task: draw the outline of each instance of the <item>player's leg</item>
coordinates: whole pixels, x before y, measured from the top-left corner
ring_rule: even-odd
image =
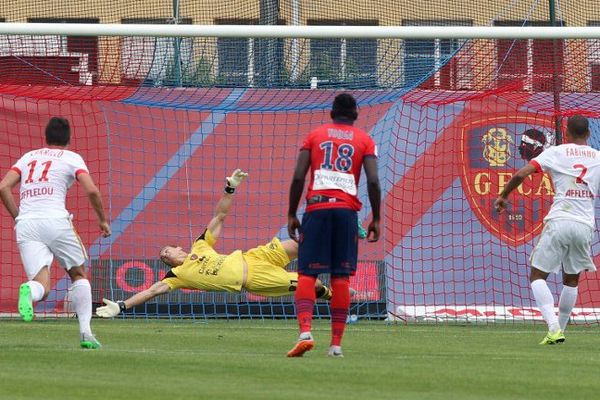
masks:
[[[342,352],[342,341],[345,330],[350,303],[350,286],[349,277],[355,273],[357,264],[358,242],[358,227],[356,223],[357,216],[355,211],[344,209],[336,209],[334,224],[336,228],[335,234],[332,240],[332,265],[331,286],[333,294],[330,304],[331,320],[331,341],[328,355],[335,357],[343,357]]]
[[[313,312],[316,300],[315,285],[318,274],[322,272],[329,272],[330,260],[331,214],[329,210],[321,210],[305,213],[302,221],[301,232],[301,241],[299,246],[298,263],[298,283],[295,295],[296,312],[300,333],[298,340],[295,345],[288,353],[288,357],[298,357],[314,347],[314,341],[311,333]]]
[[[578,294],[578,285],[580,273],[584,271],[595,271],[596,268],[591,257],[591,244],[593,237],[593,229],[589,226],[585,224],[569,222],[564,228],[565,232],[570,238],[568,241],[568,250],[563,262],[563,287],[559,299],[559,323],[561,331],[565,331],[573,309],[576,303]]]
[[[45,243],[39,233],[44,231],[44,227],[39,227],[41,220],[22,220],[17,224],[16,233],[19,250],[28,281],[20,285],[19,291],[18,310],[24,321],[31,321],[34,316],[34,304],[46,298],[50,291],[51,286],[49,268],[53,260],[53,254]]]
[[[559,315],[558,317],[560,329],[563,333],[565,330],[576,302],[578,294],[578,288],[579,274],[571,274],[563,273],[563,287],[559,299]]]
[[[78,318],[80,337],[80,346],[84,348],[96,349],[101,346],[94,336],[91,329],[90,325],[92,314],[92,301],[91,286],[86,273],[84,263],[87,258],[87,253],[70,220],[61,220],[57,227],[58,231],[57,237],[52,243],[51,249],[57,258],[62,267],[67,271],[72,283],[69,289],[72,306]]]
[[[68,273],[71,279],[72,283],[69,289],[71,296],[72,305],[78,318],[80,334],[80,344],[82,348],[96,349],[102,347],[93,334],[90,326],[92,314],[92,300],[91,287],[85,271],[85,267],[83,265],[68,269]]]
[[[531,264],[530,277],[530,283],[534,299],[548,327],[548,333],[539,344],[556,344],[562,335],[558,321],[558,318],[554,310],[555,302],[553,295],[548,286],[546,280],[550,273],[559,273],[562,261],[566,252],[566,248],[562,242],[561,233],[561,227],[556,222],[551,220],[546,223],[539,240],[531,254],[530,260]]]

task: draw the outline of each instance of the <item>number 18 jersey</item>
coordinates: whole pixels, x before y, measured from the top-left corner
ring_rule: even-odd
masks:
[[[327,208],[350,208],[357,211],[361,209],[362,205],[357,196],[357,189],[364,157],[377,157],[377,151],[373,139],[364,131],[351,125],[331,123],[323,125],[310,132],[303,143],[301,150],[309,150],[311,155],[311,176],[306,199],[319,195],[335,198],[336,202],[321,202],[307,205],[306,211]]]
[[[88,173],[88,168],[80,155],[69,150],[58,148],[42,148],[25,154],[10,168],[21,176],[20,185],[20,199],[18,220],[23,219],[68,217],[70,213],[66,210],[65,201],[67,192],[78,175],[82,173]]]
[[[595,222],[594,207],[594,198],[599,194],[600,186],[600,152],[588,146],[569,143],[548,148],[529,162],[540,172],[545,171],[549,173],[553,181],[555,193],[552,206],[544,220],[559,219],[566,219],[581,222],[593,227]]]

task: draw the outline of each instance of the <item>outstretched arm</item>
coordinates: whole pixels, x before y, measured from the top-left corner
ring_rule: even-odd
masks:
[[[496,211],[500,213],[506,209],[507,204],[506,200],[510,193],[514,190],[530,175],[535,172],[536,168],[531,164],[527,164],[518,171],[511,179],[504,188],[496,200],[494,204]]]
[[[14,198],[12,194],[12,189],[19,183],[20,179],[20,175],[16,172],[12,170],[9,170],[0,183],[0,197],[4,205],[13,218],[14,220],[18,215],[18,208],[15,202]]]
[[[97,308],[96,313],[99,317],[110,318],[116,316],[121,312],[146,302],[162,294],[169,292],[170,288],[166,283],[160,281],[155,283],[149,288],[134,295],[124,301],[119,301],[115,302],[107,299],[103,299],[105,306],[99,307]]]
[[[207,227],[216,241],[222,231],[223,223],[228,213],[233,201],[233,195],[237,186],[249,175],[238,168],[232,173],[232,175],[226,178],[226,185],[222,196],[216,206],[214,215]]]

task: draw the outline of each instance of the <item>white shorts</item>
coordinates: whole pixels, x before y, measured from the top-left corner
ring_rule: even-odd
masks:
[[[17,242],[26,274],[30,280],[36,276],[44,266],[50,267],[55,256],[62,267],[68,270],[73,267],[78,267],[84,264],[87,257],[86,250],[74,228],[70,218],[55,218],[51,219],[23,219],[18,221],[15,228]]]
[[[561,264],[565,274],[578,274],[584,271],[597,271],[591,256],[591,246],[593,234],[593,229],[588,225],[578,222],[566,220],[549,220],[545,224],[537,244],[531,254],[530,259],[531,266],[544,272],[549,273],[558,273],[561,269]]]

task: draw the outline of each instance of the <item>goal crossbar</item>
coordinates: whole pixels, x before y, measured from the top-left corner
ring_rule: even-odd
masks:
[[[458,26],[340,26],[274,25],[204,25],[170,24],[166,25],[152,24],[85,24],[23,23],[0,23],[0,35],[59,35],[82,36],[141,36],[164,37],[212,37],[235,38],[321,38],[334,37],[338,38],[445,39],[589,39],[600,38],[600,26],[573,27],[556,27],[550,26],[538,27]]]

